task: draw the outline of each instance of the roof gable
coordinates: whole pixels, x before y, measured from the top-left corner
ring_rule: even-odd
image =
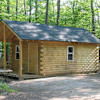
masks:
[[[18,35],[21,39],[26,40],[41,40],[56,41],[60,41],[75,42],[91,43],[100,43],[100,40],[96,37],[86,30],[82,28],[67,27],[59,26],[54,26],[42,24],[33,23],[23,22],[14,21],[4,20],[5,23]]]

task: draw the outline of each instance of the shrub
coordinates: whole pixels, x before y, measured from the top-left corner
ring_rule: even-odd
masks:
[[[0,94],[4,92],[9,93],[17,92],[17,90],[15,90],[8,86],[6,83],[0,82]]]

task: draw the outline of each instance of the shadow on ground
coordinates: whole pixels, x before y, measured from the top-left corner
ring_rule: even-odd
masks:
[[[9,96],[4,96],[4,99],[1,100],[70,100],[68,99],[77,100],[100,100],[100,74],[95,74],[97,75],[79,75],[63,76],[56,77],[44,78],[38,79],[28,80],[13,82],[9,83],[9,85],[15,89],[19,90],[19,92],[18,93],[14,93],[7,95]]]

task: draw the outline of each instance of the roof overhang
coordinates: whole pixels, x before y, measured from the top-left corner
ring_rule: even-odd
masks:
[[[5,31],[8,38],[11,39],[10,35],[11,37],[11,33],[12,35],[13,33],[12,38],[14,34],[14,36],[15,36],[21,41],[23,40],[12,30],[14,29],[10,29],[12,28],[6,23],[4,22],[6,21],[2,20],[0,22],[0,41],[3,41],[4,32],[4,28],[5,26]]]

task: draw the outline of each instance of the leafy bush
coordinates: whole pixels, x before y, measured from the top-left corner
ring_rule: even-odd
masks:
[[[9,93],[17,92],[18,91],[13,89],[8,86],[7,85],[6,83],[0,82],[0,94],[4,92]]]

